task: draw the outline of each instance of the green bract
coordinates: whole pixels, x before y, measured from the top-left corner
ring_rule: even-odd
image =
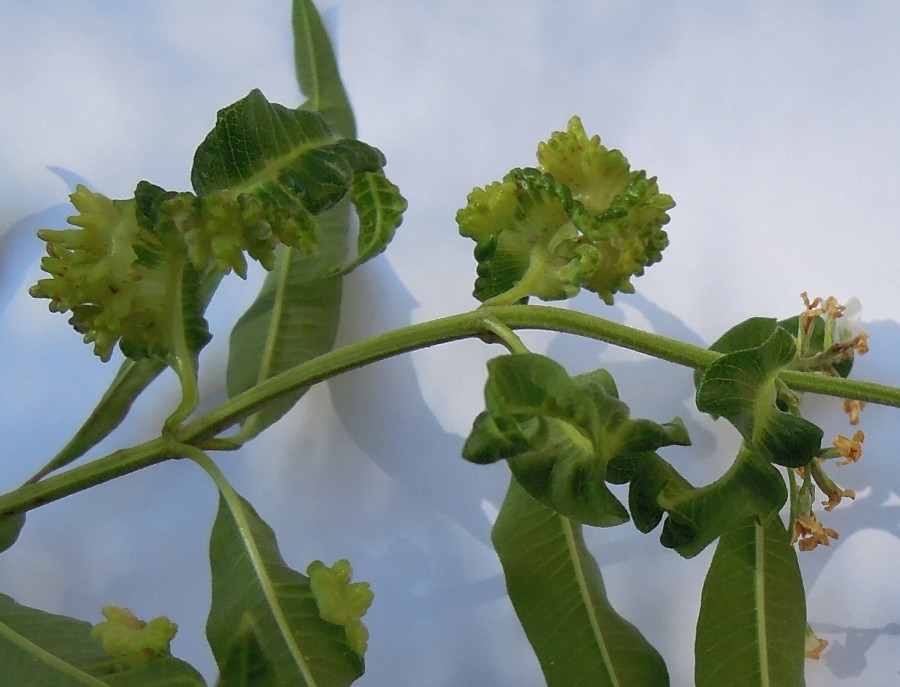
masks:
[[[531,295],[548,301],[573,297],[582,287],[596,293],[609,304],[616,292],[634,292],[630,277],[642,275],[645,267],[659,261],[669,239],[661,227],[670,221],[666,211],[675,206],[671,196],[659,193],[655,177],[649,179],[644,171],[631,171],[623,154],[603,147],[598,136],[588,138],[578,117],[571,118],[566,132],[557,132],[538,147],[539,168],[514,169],[500,181],[470,193],[467,206],[456,213],[460,233],[475,240],[478,271],[474,294],[481,301],[512,303]]]

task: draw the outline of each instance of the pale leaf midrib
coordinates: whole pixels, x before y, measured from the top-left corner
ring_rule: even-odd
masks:
[[[600,652],[610,680],[613,687],[620,687],[620,683],[613,667],[608,648],[599,623],[591,596],[583,572],[583,564],[576,545],[572,521],[562,516],[558,516],[564,535],[566,548],[570,552],[570,556],[574,569],[579,593],[591,626],[593,635]]]
[[[766,591],[765,568],[765,530],[762,524],[754,522],[754,586],[757,635],[759,647],[760,677],[760,687],[770,687],[768,656],[768,642],[766,620]]]
[[[307,687],[316,687],[316,682],[300,648],[296,643],[288,621],[282,608],[273,582],[270,578],[256,542],[252,526],[245,517],[243,508],[239,501],[234,503],[233,499],[236,495],[222,493],[234,520],[240,537],[254,572],[259,587],[293,661],[300,671]]]

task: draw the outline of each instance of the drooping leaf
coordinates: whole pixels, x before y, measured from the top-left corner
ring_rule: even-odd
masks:
[[[577,685],[628,687],[664,687],[670,683],[663,659],[633,625],[617,614],[607,598],[599,567],[585,546],[579,525],[536,501],[513,479],[492,533],[492,539],[502,564],[510,598],[542,668],[548,687],[570,687]]]
[[[300,108],[321,113],[332,129],[344,137],[356,138],[356,127],[354,117],[347,93],[341,79],[333,46],[319,14],[312,0],[294,0],[292,10],[292,23],[296,74],[300,90],[308,99]]]
[[[755,519],[745,519],[723,535],[718,544],[703,587],[696,639],[696,657],[695,678],[697,687],[804,687],[804,650],[806,619],[805,595],[795,549],[790,546],[788,533],[777,514],[760,525]]]
[[[763,521],[781,508],[787,499],[787,490],[784,480],[777,470],[755,450],[745,443],[731,467],[722,477],[707,485],[697,488],[693,487],[669,464],[657,455],[648,452],[639,457],[641,462],[632,479],[629,494],[629,506],[636,526],[643,532],[649,532],[657,526],[664,514],[668,514],[660,537],[661,543],[687,558],[693,557],[736,523],[752,516]]]
[[[697,389],[696,402],[698,409],[711,415],[725,417],[738,429],[745,441],[752,445],[772,462],[789,467],[799,467],[807,464],[819,451],[823,436],[822,429],[789,410],[791,404],[779,402],[779,394],[788,391],[779,385],[778,373],[794,359],[796,350],[795,340],[788,332],[773,322],[771,335],[759,346],[728,353],[707,368],[700,379]]]
[[[407,203],[380,170],[385,161],[378,151],[351,139],[340,139],[328,125],[350,137],[355,131],[353,116],[337,68],[330,41],[312,2],[297,0],[294,4],[295,53],[299,83],[309,100],[297,111],[268,103],[256,92],[220,114],[219,124],[195,157],[195,186],[200,194],[226,184],[264,195],[267,203],[282,206],[289,217],[296,209],[314,234],[314,250],[280,249],[259,296],[232,331],[228,368],[228,393],[233,396],[280,372],[332,349],[336,335],[342,292],[340,276],[382,251],[393,235]],[[251,438],[283,416],[303,394],[302,390],[259,411],[243,422],[241,438]],[[356,255],[347,257],[347,244],[351,223],[351,204],[360,219]],[[237,165],[228,161],[232,152],[240,158]]]
[[[338,206],[319,216],[319,223],[324,229],[320,255],[314,258],[305,257],[295,250],[284,248],[279,251],[275,267],[267,276],[256,300],[239,319],[231,333],[227,375],[227,391],[232,397],[287,369],[331,350],[336,339],[342,292],[341,276],[323,276],[324,267],[343,260],[343,241],[349,208],[347,201],[342,201]],[[305,390],[300,390],[289,398],[277,400],[243,421],[241,433],[242,438],[250,439],[278,420],[299,400]]]
[[[278,549],[274,533],[249,504],[240,497],[228,498],[222,496],[211,536],[212,600],[206,634],[219,667],[222,672],[235,661],[235,651],[247,651],[247,628],[252,626],[257,649],[262,652],[261,664],[275,676],[270,684],[280,687],[341,687],[350,684],[363,673],[363,659],[350,647],[343,626],[322,620],[308,577],[288,567]]]
[[[140,666],[118,671],[114,660],[91,635],[92,624],[63,616],[48,613],[21,605],[4,595],[0,595],[0,674],[4,683],[21,687],[170,687],[206,687],[200,674],[188,664],[171,656],[158,656]]]
[[[227,371],[228,396],[234,396],[288,368],[331,350],[336,339],[342,295],[341,275],[330,274],[336,266],[346,263],[347,241],[351,220],[349,202],[343,199],[338,205],[318,217],[320,230],[318,256],[303,256],[293,249],[281,248],[274,269],[268,274],[258,297],[232,330]],[[293,0],[292,21],[296,75],[300,89],[308,99],[300,108],[319,113],[333,130],[346,137],[356,137],[355,119],[339,73],[333,46],[314,3],[310,0]],[[282,417],[306,391],[302,389],[291,397],[272,404],[242,422],[242,437],[251,438]]]
[[[123,421],[137,397],[153,382],[165,368],[165,364],[160,360],[149,358],[142,358],[137,360],[125,359],[109,387],[86,420],[66,444],[33,479],[38,479],[78,459],[110,434]]]
[[[463,457],[474,462],[485,463],[506,459],[520,484],[543,504],[576,521],[597,526],[612,526],[627,521],[627,511],[606,486],[607,465],[611,459],[639,453],[666,445],[690,443],[683,425],[677,420],[662,426],[647,420],[630,420],[628,407],[608,391],[615,389],[607,373],[593,373],[572,379],[561,365],[547,357],[535,354],[516,354],[498,357],[488,362],[489,377],[485,389],[486,410],[477,417],[463,449]]]

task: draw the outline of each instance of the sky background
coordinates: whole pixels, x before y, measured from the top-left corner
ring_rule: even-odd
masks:
[[[799,293],[859,300],[873,351],[856,366],[856,376],[900,385],[896,252],[900,102],[900,4],[892,2],[607,2],[351,0],[325,4],[362,139],[380,148],[411,207],[388,253],[348,278],[341,342],[474,307],[472,244],[457,236],[454,215],[471,189],[499,178],[512,167],[533,165],[535,146],[575,115],[676,199],[665,256],[612,309],[583,294],[571,306],[706,345],[732,325],[752,315],[786,317],[802,309]],[[102,365],[64,321],[25,292],[40,275],[35,228],[64,224],[66,198],[76,177],[110,197],[129,197],[140,178],[173,189],[188,189],[192,152],[215,122],[215,112],[258,86],[271,101],[298,105],[287,0],[0,1],[0,233],[0,284],[1,488],[10,489],[34,472],[73,432],[111,380],[117,364]],[[275,530],[287,561],[302,570],[310,560],[349,557],[377,594],[367,620],[372,636],[363,687],[480,684],[541,685],[540,673],[506,600],[499,565],[489,545],[490,520],[506,489],[505,468],[468,466],[457,455],[482,400],[483,362],[500,351],[472,342],[445,346],[374,366],[313,389],[291,415],[242,452],[219,462]],[[211,676],[215,670],[202,638],[209,593],[206,546],[217,493],[198,468],[186,462],[159,466],[33,512],[17,546],[0,557],[0,590],[27,604],[97,622],[102,604],[126,605],[144,618],[166,613],[182,627],[172,649]],[[833,647],[807,670],[809,685],[877,687],[897,684],[900,673],[900,532],[897,411],[870,407],[864,412],[866,458],[837,477],[860,498],[830,514],[826,523],[843,533],[837,545],[802,556],[813,624]],[[664,653],[675,685],[690,685],[692,628],[710,550],[686,562],[628,526],[588,534],[614,603]],[[604,365],[612,370],[634,414],[664,421],[682,414],[696,442],[690,457],[666,456],[693,479],[708,481],[730,461],[738,442],[731,430],[700,417],[691,407],[690,373],[596,344],[543,334],[526,337],[533,349],[559,357],[573,373]],[[252,273],[248,284],[229,278],[209,310],[214,340],[202,356],[208,369],[225,358],[228,327],[253,297],[261,275]],[[119,432],[93,455],[151,437],[171,407],[174,381],[161,378]],[[849,430],[834,401],[808,398],[805,406],[830,436]],[[209,376],[203,388],[211,401],[221,395],[221,381]]]

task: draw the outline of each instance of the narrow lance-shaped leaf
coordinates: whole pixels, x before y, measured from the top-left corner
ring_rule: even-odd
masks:
[[[232,330],[227,371],[228,396],[234,396],[288,368],[331,350],[336,339],[342,296],[342,277],[325,274],[345,262],[351,217],[349,203],[345,200],[318,217],[320,229],[318,256],[302,256],[296,250],[284,247],[279,252],[274,270],[268,274],[258,297]],[[332,44],[312,0],[294,0],[292,10],[295,64],[299,88],[308,98],[301,108],[321,113],[331,128],[343,136],[356,137],[354,116],[340,76]],[[290,397],[273,404],[243,421],[241,437],[251,438],[282,417],[302,396],[304,389]]]
[[[633,625],[617,614],[607,598],[599,567],[585,546],[579,525],[537,502],[513,479],[492,533],[492,539],[502,564],[510,599],[541,665],[548,687],[570,687],[574,685],[629,687],[664,687],[670,683],[663,659]]]
[[[255,655],[254,662],[275,676],[273,684],[286,687],[341,687],[350,684],[363,673],[363,659],[351,647],[344,627],[322,618],[308,577],[288,567],[280,553],[272,530],[246,501],[232,492],[221,497],[210,541],[210,555],[212,574],[212,600],[206,635],[222,674],[249,650]],[[248,628],[252,629],[253,639],[248,648]]]
[[[323,267],[341,262],[343,258],[342,226],[347,222],[348,204],[346,200],[317,218],[323,230],[319,257],[309,258],[292,249],[282,248],[278,253],[275,268],[267,274],[260,292],[253,304],[239,319],[231,333],[227,375],[228,396],[234,396],[287,369],[331,350],[337,335],[342,291],[341,276],[323,276]],[[250,439],[282,417],[306,391],[301,390],[290,397],[271,404],[244,420],[240,437]]]
[[[105,651],[98,640],[91,637],[92,625],[83,621],[46,612],[20,605],[7,596],[0,595],[0,673],[3,683],[23,687],[176,687],[205,687],[206,683],[198,672],[187,663],[168,655],[155,656],[142,664],[122,669],[116,665],[116,660]]]
[[[137,360],[125,359],[109,387],[86,420],[61,450],[31,480],[35,481],[79,458],[110,434],[123,421],[137,397],[153,382],[165,368],[165,364],[160,360],[149,358],[142,358]]]
[[[779,517],[775,515],[760,525],[755,519],[747,519],[723,535],[718,544],[704,584],[696,638],[696,659],[695,678],[697,687],[804,687],[804,646],[806,622],[805,595],[795,550],[789,543],[789,536]]]
[[[300,108],[321,113],[330,127],[341,135],[350,138],[356,138],[356,125],[349,99],[341,79],[333,46],[319,14],[312,0],[293,0],[292,23],[296,74],[300,91],[309,98]]]

